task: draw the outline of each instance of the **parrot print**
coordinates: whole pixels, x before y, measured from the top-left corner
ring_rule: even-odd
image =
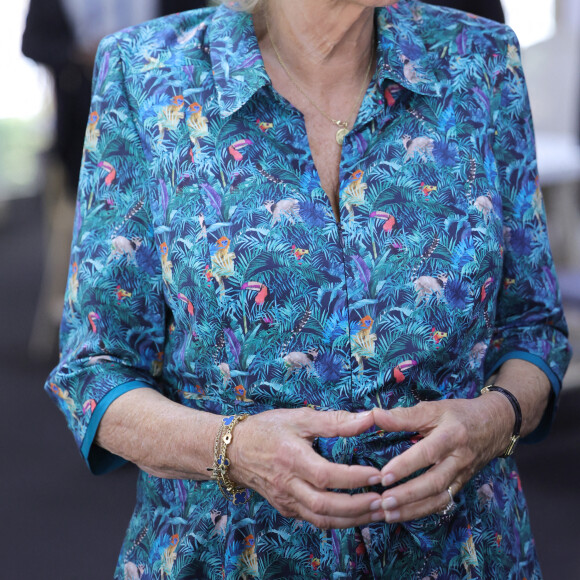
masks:
[[[340,221],[336,219],[313,162],[302,114],[275,92],[264,67],[250,15],[224,6],[180,13],[122,31],[101,42],[84,151],[68,287],[61,329],[61,360],[46,382],[46,390],[63,413],[85,460],[93,473],[106,473],[125,461],[93,444],[99,423],[110,403],[132,389],[148,387],[187,407],[223,415],[308,406],[317,410],[390,408],[441,399],[477,397],[486,380],[510,357],[535,363],[551,380],[552,399],[541,426],[527,439],[540,440],[549,429],[562,379],[571,355],[547,236],[526,87],[515,35],[504,25],[411,0],[375,10],[377,65],[351,132],[344,139],[340,169]],[[139,472],[137,502],[120,554],[114,579],[383,579],[541,578],[522,487],[513,458],[497,458],[476,474],[457,495],[458,510],[448,515],[389,525],[383,522],[345,530],[320,530],[306,522],[282,516],[255,492],[246,505],[229,505],[213,481],[169,480]],[[317,438],[313,448],[330,462],[381,466],[419,441],[417,434],[371,430],[354,438]]]

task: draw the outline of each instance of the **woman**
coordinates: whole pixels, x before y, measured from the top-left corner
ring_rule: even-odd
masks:
[[[519,433],[532,441],[546,435],[570,353],[547,238],[526,93],[515,36],[504,26],[412,0],[396,3],[386,0],[270,0],[249,13],[225,6],[170,17],[109,37],[100,48],[84,156],[59,365],[47,383],[68,420],[90,469],[100,474],[128,460],[141,467],[137,503],[118,564],[115,578],[474,578],[541,577],[516,467],[509,455]],[[502,389],[479,393],[491,380]]]

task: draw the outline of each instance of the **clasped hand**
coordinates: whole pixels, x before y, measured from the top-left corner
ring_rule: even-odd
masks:
[[[255,490],[283,515],[305,520],[322,529],[355,527],[378,521],[396,522],[417,519],[441,511],[449,502],[448,487],[456,494],[477,471],[502,452],[510,435],[508,410],[479,398],[471,400],[448,400],[420,403],[413,407],[355,413],[344,411],[319,412],[311,409],[275,410],[257,414],[237,426],[230,454],[232,465],[230,475],[238,483]],[[368,466],[335,464],[323,458],[313,450],[312,443],[316,437],[353,437],[366,431],[374,425],[388,432],[402,431],[419,433],[421,439],[409,449],[391,460],[380,470]],[[381,484],[389,488],[381,494],[367,491],[351,495],[335,492],[328,489],[358,489]],[[399,485],[393,485],[422,469],[426,469],[423,473]]]

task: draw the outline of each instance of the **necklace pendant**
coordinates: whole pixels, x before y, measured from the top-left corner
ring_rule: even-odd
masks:
[[[336,140],[338,144],[342,146],[344,141],[344,139],[349,132],[348,128],[342,127],[336,132]]]

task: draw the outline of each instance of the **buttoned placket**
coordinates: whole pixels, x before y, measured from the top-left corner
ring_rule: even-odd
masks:
[[[303,136],[300,145],[301,153],[296,160],[300,165],[301,173],[311,173],[315,175],[318,187],[312,188],[310,195],[311,202],[324,206],[325,223],[332,235],[328,237],[328,243],[333,245],[336,253],[340,258],[340,266],[342,270],[342,284],[346,298],[345,302],[348,315],[348,353],[343,362],[341,375],[348,376],[350,391],[350,411],[363,411],[353,391],[353,373],[357,372],[358,363],[352,354],[351,343],[351,329],[355,324],[349,292],[349,288],[356,281],[349,255],[350,247],[344,224],[351,218],[342,197],[342,193],[351,173],[357,168],[365,166],[365,151],[357,151],[358,158],[351,156],[358,147],[357,142],[365,134],[368,140],[377,130],[382,130],[385,124],[393,117],[380,95],[380,86],[376,73],[371,79],[352,130],[346,135],[341,154],[339,169],[339,203],[340,221],[336,221],[328,195],[323,191],[307,137],[304,118],[301,112],[294,107],[270,85],[267,94],[271,94],[285,115],[291,115],[293,123],[298,124],[299,129],[298,134]],[[352,457],[350,452],[344,459],[349,461]],[[337,265],[329,264],[330,269]],[[352,164],[356,159],[355,168]]]

